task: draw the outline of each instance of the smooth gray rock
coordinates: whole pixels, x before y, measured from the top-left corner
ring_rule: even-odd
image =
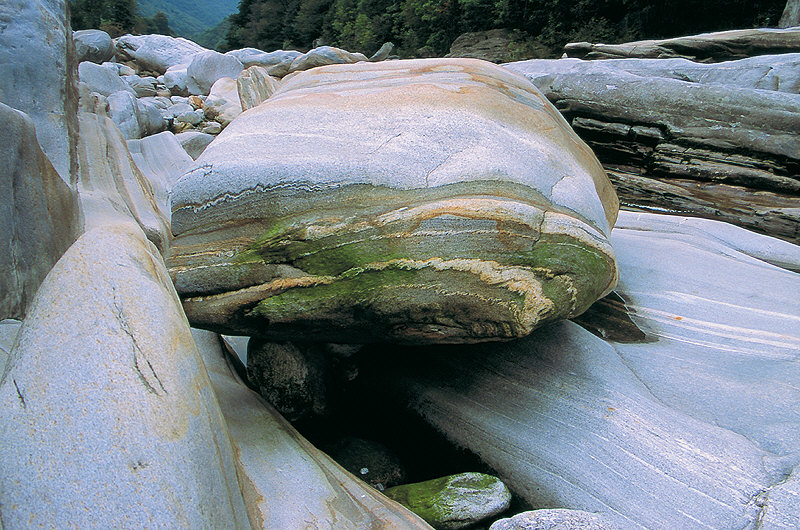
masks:
[[[101,226],[82,235],[60,260],[43,283],[22,327],[0,386],[0,507],[4,527],[103,528],[187,527],[246,528],[251,527],[239,487],[234,451],[221,413],[186,320],[157,250],[134,223],[116,217],[113,224]]]
[[[371,62],[376,62],[386,60],[391,54],[394,49],[394,44],[390,42],[385,42],[368,60]]]
[[[114,57],[115,47],[111,38],[105,31],[94,29],[73,31],[72,36],[75,45],[77,60],[78,62],[89,61],[99,64],[110,60]]]
[[[490,526],[488,530],[620,530],[620,528],[600,515],[593,513],[576,510],[556,509],[540,509],[521,513],[512,517],[498,520]]]
[[[166,130],[168,122],[164,115],[166,110],[164,104],[154,102],[152,98],[137,98],[138,113],[143,137],[154,135]]]
[[[174,189],[172,222],[176,243],[169,265],[193,325],[231,334],[248,334],[284,342],[301,335],[305,341],[336,342],[404,341],[410,343],[495,341],[524,335],[546,321],[580,313],[615,282],[613,258],[603,238],[616,213],[616,198],[598,162],[529,82],[499,67],[482,61],[443,59],[334,65],[296,74],[264,103],[240,115],[209,146]]]
[[[796,0],[787,0],[785,8],[779,21],[778,26],[782,28],[787,28],[800,26],[800,1]]]
[[[185,131],[174,136],[181,146],[191,158],[193,160],[197,159],[211,142],[215,139],[214,135],[209,134],[198,131]]]
[[[275,77],[270,76],[268,70],[260,66],[251,66],[240,73],[237,79],[237,88],[241,107],[243,111],[257,106],[268,99],[280,86],[280,81]]]
[[[229,55],[225,55],[215,51],[207,51],[194,55],[187,68],[187,87],[190,94],[199,95],[208,95],[215,82],[221,78],[228,77],[235,79],[244,68],[242,64],[236,57]]]
[[[417,483],[398,486],[387,489],[385,495],[410,509],[438,530],[458,530],[470,527],[500,514],[509,508],[511,500],[511,494],[505,484],[498,478],[481,473],[467,472]]]
[[[238,87],[236,79],[229,77],[223,77],[215,81],[204,104],[204,115],[206,119],[212,119],[218,122],[224,127],[242,113],[242,105],[239,98]]]
[[[271,52],[266,52],[253,48],[244,48],[230,51],[225,54],[236,58],[247,68],[254,66],[259,66],[267,68],[271,67],[288,60],[292,61],[304,53],[293,50],[279,50]]]
[[[165,73],[170,67],[183,64],[189,64],[196,53],[209,51],[199,45],[182,37],[175,38],[163,35],[154,34],[138,36],[127,35],[117,38],[116,45],[118,52],[134,61],[142,68],[161,74]]]
[[[108,111],[108,116],[115,124],[125,139],[134,139],[141,138],[144,133],[144,129],[137,99],[133,93],[126,90],[115,92],[107,97]]]
[[[0,279],[0,319],[23,317],[40,284],[49,271],[79,234],[79,210],[75,194],[59,176],[39,146],[32,120],[23,113],[0,103],[0,122],[4,123],[0,131],[0,165],[3,169],[3,176],[0,180]]]
[[[13,346],[19,330],[21,326],[21,321],[13,319],[5,319],[0,322],[0,373],[5,373],[5,369]]]
[[[2,29],[0,36],[0,102],[25,113],[32,119],[36,129],[36,136],[42,149],[58,173],[65,182],[73,184],[77,174],[75,154],[78,134],[77,111],[78,102],[77,79],[77,63],[67,16],[67,0],[8,0],[0,3],[0,17]]]
[[[748,528],[774,514],[775,528],[793,528],[800,508],[795,468],[800,463],[799,368],[795,360],[800,340],[798,331],[800,275],[753,257],[775,256],[784,262],[797,260],[797,251],[785,254],[790,244],[755,234],[733,246],[725,241],[737,230],[704,220],[685,230],[685,218],[623,211],[611,236],[620,268],[618,291],[581,317],[581,322],[604,340],[571,322],[556,323],[514,343],[464,347],[450,353],[443,347],[390,356],[382,350],[384,361],[371,370],[362,365],[361,381],[374,380],[384,396],[403,394],[402,406],[409,406],[454,442],[481,456],[530,506],[557,506],[600,513],[622,528]]]
[[[162,253],[166,252],[171,236],[168,219],[164,215],[164,192],[155,191],[153,184],[142,173],[133,160],[122,135],[112,120],[94,114],[80,113],[81,134],[78,152],[81,171],[77,188],[80,197],[85,230],[112,224],[120,217],[134,219],[148,237]]]
[[[202,356],[236,450],[241,489],[253,528],[285,529],[304,528],[312,521],[319,528],[384,528],[392,530],[429,529],[428,525],[412,513],[357,479],[307,441],[260,396],[245,386],[231,360],[230,353],[223,355],[217,334],[194,329],[194,337]]]
[[[170,67],[163,75],[165,87],[174,95],[179,96],[189,96],[188,86],[187,88],[188,76],[187,70],[188,68],[188,64],[181,64]]]
[[[117,69],[104,66],[86,61],[79,64],[78,68],[80,81],[87,84],[91,91],[99,93],[107,97],[116,92],[121,91],[127,91],[136,96],[134,88],[123,80],[118,73]]]
[[[352,53],[342,49],[329,46],[321,46],[293,59],[288,73],[302,71],[321,66],[336,64],[346,64],[355,63],[361,61],[368,61],[367,57],[360,53]]]
[[[725,31],[659,40],[639,41],[621,44],[592,44],[584,42],[567,44],[563,50],[568,57],[592,59],[621,58],[660,58],[683,57],[695,60],[705,60],[722,61],[766,54],[775,54],[800,51],[800,28],[777,29],[773,28],[756,28]]]
[[[164,218],[168,219],[170,213],[169,194],[176,181],[192,165],[192,159],[184,150],[175,135],[168,131],[164,131],[138,140],[130,140],[126,142],[129,152],[137,167],[146,178],[151,187],[152,195],[159,212]]]

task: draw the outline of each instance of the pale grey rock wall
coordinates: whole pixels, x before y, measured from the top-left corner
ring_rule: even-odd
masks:
[[[68,183],[74,183],[77,168],[74,154],[78,135],[77,112],[77,64],[68,21],[66,15],[67,5],[65,0],[9,0],[0,4],[0,20],[6,21],[0,26],[0,71],[4,72],[0,78],[0,102],[26,113],[33,120],[40,145],[63,180]]]
[[[0,122],[4,123],[0,131],[0,165],[3,169],[3,176],[0,180],[0,287],[0,318],[23,318],[40,284],[51,268],[76,238],[79,232],[79,209],[74,192],[61,178],[39,146],[32,120],[23,113],[0,103]]]

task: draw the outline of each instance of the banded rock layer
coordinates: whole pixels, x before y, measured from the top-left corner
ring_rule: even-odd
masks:
[[[341,342],[455,343],[523,337],[544,322],[578,315],[616,283],[616,264],[606,237],[617,216],[617,198],[598,161],[547,100],[525,78],[483,61],[437,59],[327,66],[295,75],[263,104],[242,114],[212,143],[174,187],[172,225],[176,241],[168,264],[190,320],[196,326],[231,334],[247,334],[278,340],[313,340]]]

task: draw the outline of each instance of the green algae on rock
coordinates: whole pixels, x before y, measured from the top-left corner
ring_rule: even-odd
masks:
[[[283,83],[269,100],[239,116],[203,154],[174,187],[172,222],[176,240],[168,264],[191,323],[218,332],[259,336],[269,340],[309,340],[335,342],[465,343],[518,338],[549,321],[577,316],[616,285],[616,262],[606,237],[617,215],[618,201],[600,164],[543,96],[525,79],[484,61],[437,59],[327,66],[300,73]]]
[[[412,484],[407,484],[387,489],[385,495],[405,506],[418,515],[437,530],[455,530],[469,527],[479,522],[500,514],[509,508],[511,499],[510,491],[501,480],[492,476],[475,472],[468,472]]]

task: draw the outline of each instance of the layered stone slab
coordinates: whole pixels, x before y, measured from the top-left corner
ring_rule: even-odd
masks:
[[[471,342],[522,337],[546,321],[578,315],[614,285],[617,270],[606,236],[617,215],[617,199],[597,159],[543,96],[526,79],[484,61],[438,59],[326,66],[301,73],[286,81],[267,102],[240,115],[196,161],[196,166],[177,182],[173,196],[173,233],[178,237],[168,264],[190,320],[197,326],[232,334],[260,335],[267,338],[359,342],[392,340],[409,343]]]

